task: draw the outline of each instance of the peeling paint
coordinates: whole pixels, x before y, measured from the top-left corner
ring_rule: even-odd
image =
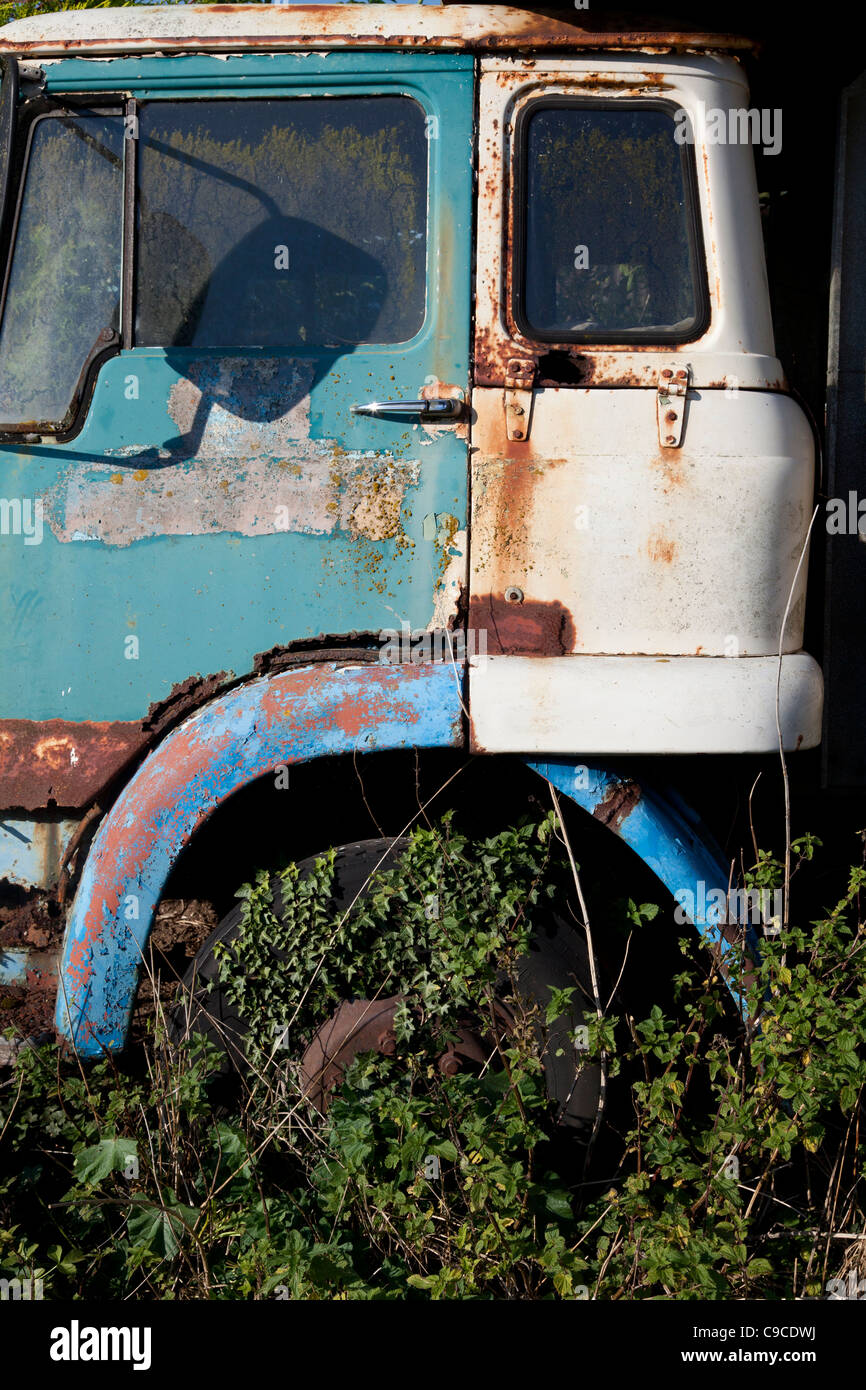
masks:
[[[310,397],[315,365],[308,360],[222,357],[190,363],[169,391],[168,412],[178,430],[177,439],[157,449],[127,444],[111,451],[112,455],[143,465],[122,473],[110,464],[73,465],[45,495],[45,516],[54,535],[61,541],[90,540],[121,547],[159,535],[198,535],[223,532],[251,536],[291,532],[327,536],[340,532],[376,542],[399,535],[407,490],[418,487],[421,463],[371,451],[345,450],[334,440],[310,438]]]
[[[450,664],[341,666],[331,662],[286,671],[245,684],[214,699],[177,728],[141,766],[103,822],[86,862],[67,928],[56,1020],[61,1035],[73,1038],[83,1056],[123,1046],[141,960],[160,893],[175,860],[200,825],[233,792],[282,763],[293,763],[319,756],[412,747],[459,747],[462,742],[461,683]]]
[[[440,570],[433,596],[433,611],[427,626],[429,630],[447,630],[453,627],[459,612],[462,599],[468,584],[468,537],[465,529],[454,529],[447,533],[441,545]]]
[[[14,21],[4,32],[0,47],[31,56],[58,53],[131,53],[191,49],[195,51],[303,49],[310,45],[333,47],[395,47],[419,50],[510,50],[615,49],[661,52],[700,48],[733,51],[754,49],[754,41],[730,34],[673,30],[663,22],[641,21],[630,28],[624,22],[595,21],[589,28],[506,5],[451,5],[421,10],[410,4],[371,7],[297,4],[263,11],[260,6],[215,4],[206,7],[149,12],[139,5],[131,10],[64,14],[61,22],[51,13]]]

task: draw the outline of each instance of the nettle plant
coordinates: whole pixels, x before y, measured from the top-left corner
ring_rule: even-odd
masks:
[[[670,997],[636,1020],[617,996],[590,1025],[586,1062],[606,1058],[608,1113],[587,1168],[586,1145],[560,1135],[544,1078],[545,1025],[563,1011],[562,990],[544,1008],[520,996],[519,963],[547,906],[574,898],[559,820],[551,815],[482,840],[461,835],[450,820],[412,834],[395,867],[374,875],[352,908],[334,911],[334,855],[325,855],[306,876],[292,864],[280,875],[261,874],[242,891],[242,924],[220,959],[221,985],[246,1020],[245,1063],[232,1091],[220,1076],[222,1054],[201,1036],[170,1046],[159,1022],[142,1058],[122,1072],[112,1059],[84,1072],[46,1050],[25,1049],[0,1095],[0,1270],[8,1278],[41,1278],[45,1297],[377,1298],[660,1299],[819,1298],[865,1288],[862,1101],[866,1070],[866,932],[859,903],[866,870],[854,867],[838,905],[813,924],[788,923],[762,941],[759,962],[734,964],[734,987],[747,995],[749,1025],[742,1024],[716,960],[687,936]],[[323,1105],[313,1105],[300,1060],[317,1030],[345,1000],[395,996],[393,1049],[358,1052]],[[439,1062],[468,1019],[488,1049],[484,1064],[449,1074]],[[604,931],[641,932],[653,907],[626,902],[610,913]],[[764,853],[746,884],[777,888],[785,868]],[[793,856],[810,859],[818,843],[806,837]]]

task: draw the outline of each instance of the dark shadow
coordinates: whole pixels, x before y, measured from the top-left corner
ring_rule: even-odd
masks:
[[[171,344],[166,350],[167,363],[200,392],[191,422],[176,436],[125,461],[127,466],[161,468],[198,454],[208,421],[215,404],[252,423],[274,423],[302,400],[328,374],[336,360],[369,339],[387,294],[387,275],[379,262],[361,249],[308,221],[274,214],[250,232],[212,273],[206,270],[206,251],[173,217],[150,240],[151,249],[173,270],[160,305],[155,337]],[[191,298],[174,291],[177,283],[199,286]],[[237,353],[227,373],[225,356],[211,355],[214,348]],[[248,356],[250,348],[275,350],[275,356]],[[200,345],[202,356],[192,356]]]

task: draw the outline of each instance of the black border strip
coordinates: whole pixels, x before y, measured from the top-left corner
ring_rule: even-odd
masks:
[[[120,319],[122,348],[127,350],[133,347],[135,293],[134,256],[136,231],[138,166],[137,157],[139,142],[138,126],[139,118],[139,102],[134,98],[128,98],[124,105],[123,188],[122,260]]]

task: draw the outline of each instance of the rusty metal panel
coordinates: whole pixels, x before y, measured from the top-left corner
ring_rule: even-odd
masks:
[[[115,10],[33,16],[7,25],[0,36],[0,49],[36,56],[82,52],[112,54],[192,49],[199,52],[251,49],[279,50],[309,47],[404,47],[414,49],[538,50],[583,48],[638,49],[669,51],[700,48],[741,51],[753,47],[753,41],[734,35],[675,31],[662,24],[642,23],[638,28],[594,19],[588,28],[507,6],[457,5],[441,6],[400,5],[374,6],[357,4],[262,6],[216,4],[208,6],[138,6]]]
[[[0,808],[35,810],[52,805],[73,808],[84,807],[107,782],[135,757],[147,740],[140,724],[133,722],[75,722],[58,719],[39,721],[27,719],[2,719],[0,723]]]
[[[0,819],[0,880],[24,887],[53,888],[57,884],[65,852],[78,823],[74,820],[28,820],[2,815]]]
[[[46,991],[56,989],[58,974],[58,956],[56,952],[10,949],[0,947],[0,987],[20,986],[30,990],[41,990]]]
[[[654,391],[548,388],[535,392],[530,439],[508,440],[502,390],[475,390],[472,468],[471,626],[487,630],[487,652],[552,656],[571,653],[763,657],[778,652],[781,623],[810,520],[814,479],[812,436],[803,413],[791,398],[771,393],[692,391],[687,401],[683,444],[678,448],[659,446]],[[797,651],[802,644],[805,597],[805,566],[801,568],[785,633],[784,651]]]

